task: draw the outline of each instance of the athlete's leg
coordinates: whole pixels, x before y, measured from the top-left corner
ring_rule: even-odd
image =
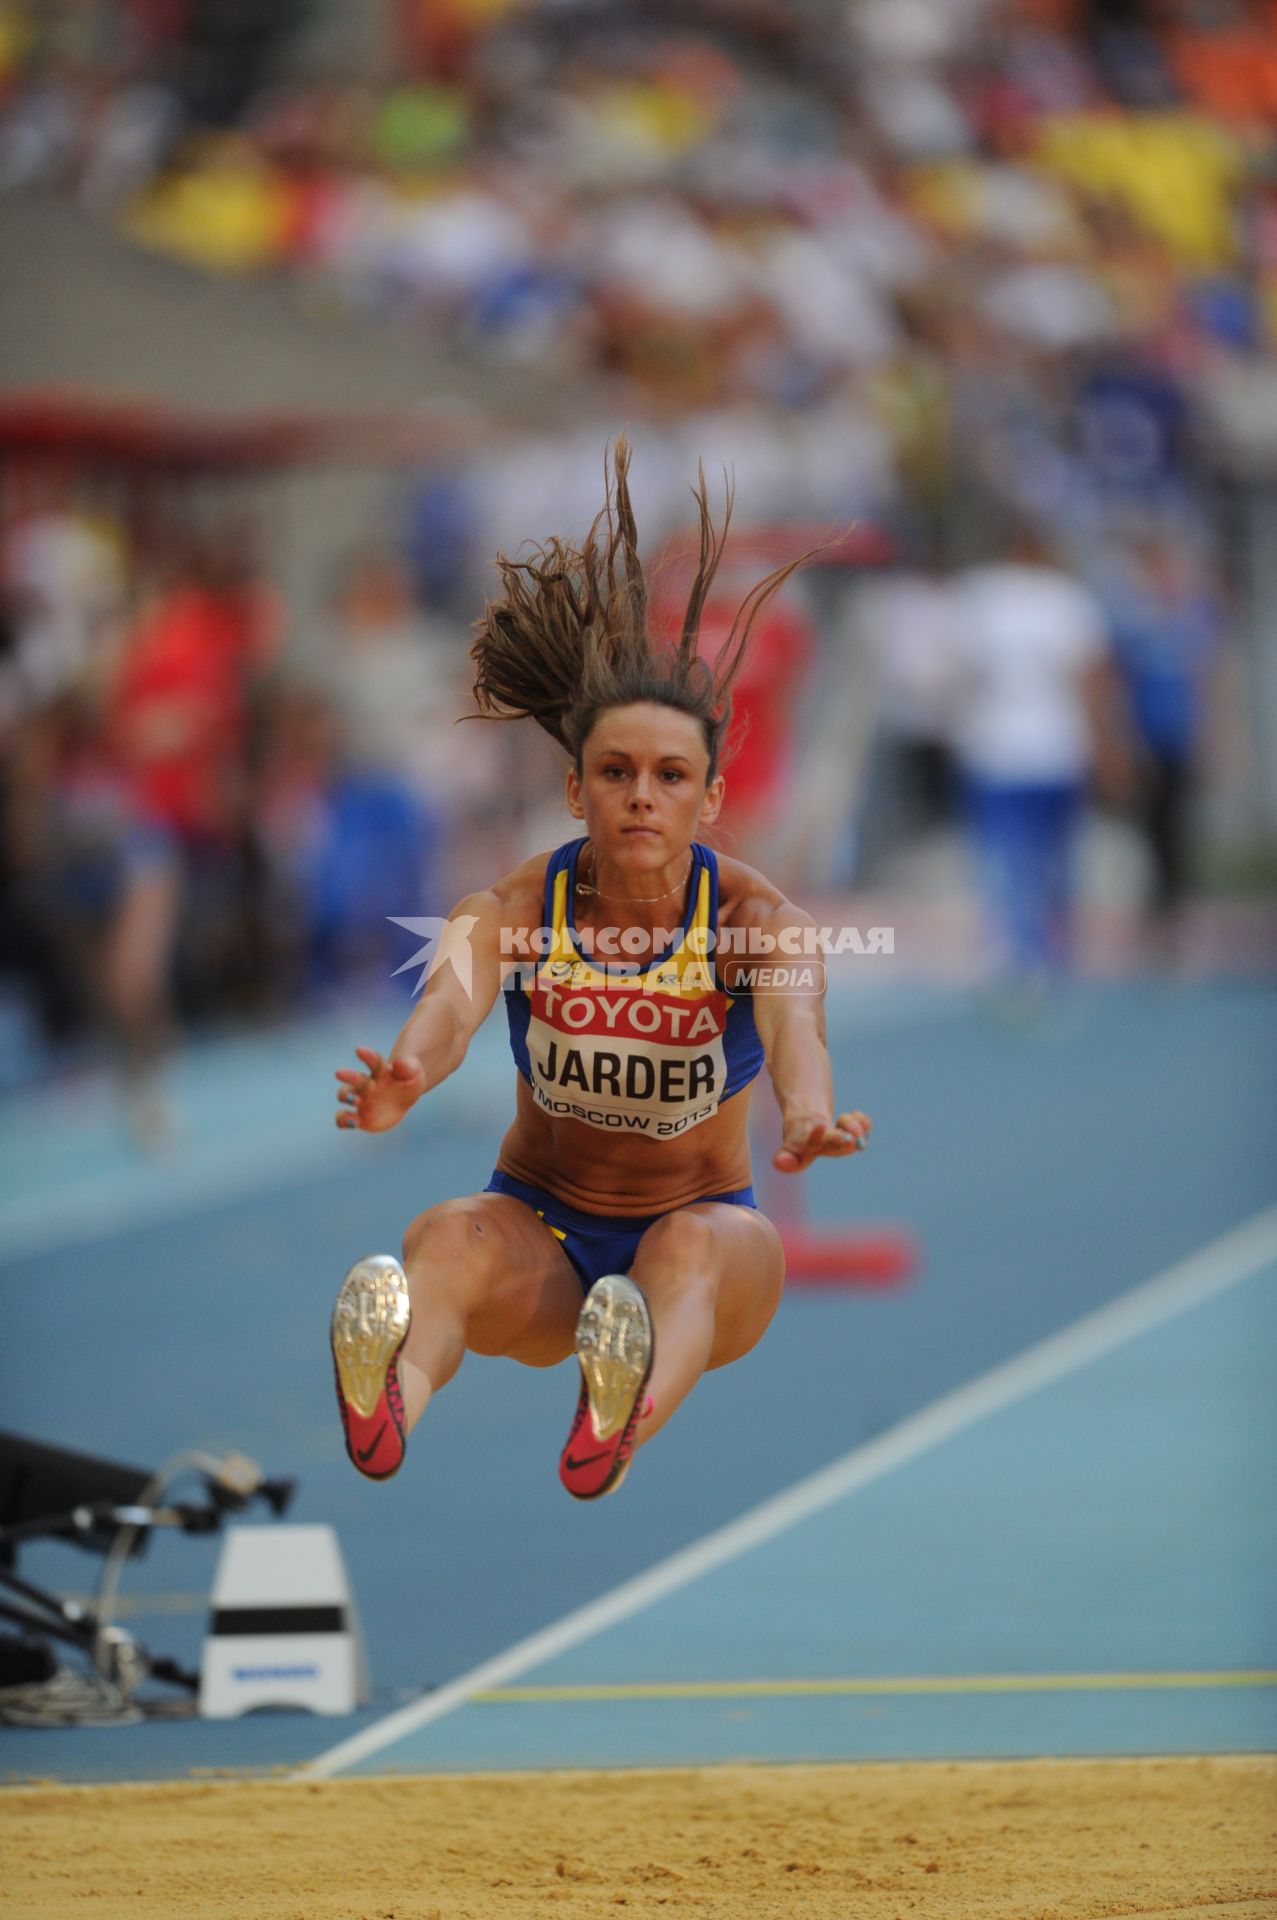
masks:
[[[414,1220],[404,1237],[403,1258],[412,1310],[411,1326],[398,1363],[408,1430],[423,1413],[431,1395],[454,1376],[466,1351],[505,1356],[533,1366],[552,1366],[570,1354],[582,1297],[580,1281],[555,1236],[525,1203],[509,1195],[485,1193],[432,1206]]]
[[[678,1210],[654,1222],[640,1242],[630,1275],[647,1297],[655,1335],[655,1361],[648,1387],[653,1411],[638,1422],[637,1439],[639,1446],[660,1430],[704,1372],[739,1359],[758,1342],[775,1313],[784,1285],[784,1258],[778,1233],[766,1217],[752,1208],[706,1202]]]

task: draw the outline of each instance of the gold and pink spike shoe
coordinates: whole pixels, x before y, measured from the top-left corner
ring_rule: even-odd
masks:
[[[647,1302],[640,1288],[625,1275],[608,1275],[596,1281],[581,1309],[574,1343],[583,1378],[575,1419],[560,1461],[560,1480],[576,1499],[593,1499],[615,1490],[623,1480],[635,1447],[638,1422],[651,1407],[645,1391],[654,1360],[654,1331]]]
[[[388,1480],[403,1462],[406,1444],[403,1402],[396,1365],[410,1327],[411,1309],[407,1282],[402,1264],[391,1255],[377,1254],[360,1259],[349,1271],[338,1294],[332,1316],[331,1341],[338,1399],[349,1457],[358,1470],[370,1479]]]

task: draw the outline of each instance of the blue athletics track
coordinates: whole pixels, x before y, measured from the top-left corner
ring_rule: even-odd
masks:
[[[190,1048],[174,1069],[188,1135],[160,1164],[139,1163],[121,1138],[109,1089],[91,1083],[7,1096],[0,1113],[4,1426],[150,1468],[187,1447],[242,1451],[299,1483],[290,1518],[336,1527],[371,1655],[371,1703],[349,1718],[266,1712],[235,1721],[154,1720],[123,1727],[0,1731],[0,1778],[157,1779],[214,1771],[410,1772],[745,1761],[1240,1752],[1277,1746],[1277,1394],[1277,992],[1269,981],[1091,983],[1032,1027],[998,1026],[967,995],[931,987],[840,988],[831,998],[831,1037],[841,1098],[874,1114],[872,1152],[806,1176],[813,1223],[907,1222],[923,1248],[917,1275],[896,1289],[790,1290],[764,1343],[747,1361],[705,1380],[613,1500],[578,1507],[559,1488],[556,1460],[577,1395],[572,1363],[544,1373],[473,1358],[433,1407],[394,1483],[366,1485],[345,1462],[332,1395],[325,1325],[334,1288],[353,1257],[397,1245],[404,1222],[424,1205],[485,1184],[510,1101],[512,1070],[493,1022],[462,1071],[390,1137],[350,1139],[332,1128],[332,1071],[358,1042],[385,1044],[404,1011],[392,1002]],[[219,1543],[165,1534],[124,1575],[121,1620],[154,1651],[197,1664]],[[91,1593],[100,1561],[45,1542],[23,1551],[22,1572],[65,1593]]]

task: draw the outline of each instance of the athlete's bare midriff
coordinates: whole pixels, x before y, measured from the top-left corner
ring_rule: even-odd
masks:
[[[628,1216],[669,1211],[707,1197],[748,1187],[752,1178],[748,1128],[752,1085],[723,1102],[717,1112],[680,1136],[660,1141],[608,1133],[584,1121],[544,1112],[524,1078],[516,1074],[516,1115],[502,1142],[497,1164],[500,1170],[551,1193],[572,1206],[603,1215]],[[730,924],[735,902],[746,892],[748,869],[720,858],[720,927]],[[539,924],[545,866],[541,863],[539,884],[528,887],[528,868],[520,875],[522,900],[529,926]],[[578,912],[578,926],[587,928],[592,918],[588,908]]]
[[[724,1102],[717,1113],[680,1138],[660,1142],[613,1137],[582,1121],[544,1114],[523,1078],[516,1075],[517,1115],[504,1137],[498,1158],[498,1168],[584,1210],[605,1215],[627,1216],[668,1211],[720,1192],[739,1190],[751,1182],[748,1117],[752,1088],[748,1087]]]

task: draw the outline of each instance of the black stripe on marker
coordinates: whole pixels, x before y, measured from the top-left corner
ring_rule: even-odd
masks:
[[[256,1635],[342,1633],[348,1630],[345,1610],[339,1606],[308,1606],[216,1609],[211,1614],[210,1633],[215,1637],[227,1637]]]

